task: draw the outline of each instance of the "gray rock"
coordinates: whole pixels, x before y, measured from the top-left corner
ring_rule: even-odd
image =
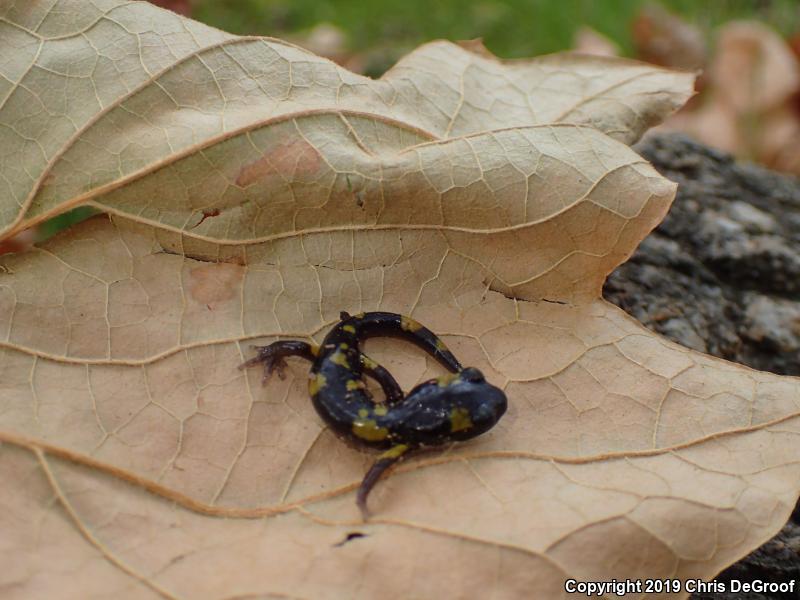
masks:
[[[751,340],[762,345],[769,345],[773,347],[775,352],[792,353],[800,360],[800,356],[796,354],[800,348],[800,305],[796,302],[771,297],[759,294],[748,294],[743,334]]]
[[[743,225],[749,233],[772,233],[776,231],[777,227],[777,222],[773,216],[756,208],[748,203],[740,201],[733,201],[728,207],[728,214],[732,220]]]

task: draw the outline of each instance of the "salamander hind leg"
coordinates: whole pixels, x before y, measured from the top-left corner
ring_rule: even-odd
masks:
[[[310,361],[314,360],[318,351],[318,347],[304,342],[296,341],[278,341],[266,346],[254,346],[258,351],[256,356],[239,365],[240,370],[259,364],[265,365],[261,383],[265,385],[272,373],[276,371],[280,379],[285,379],[284,370],[286,366],[285,358],[291,356],[298,356]]]
[[[386,402],[390,405],[398,403],[403,400],[403,392],[399,385],[389,371],[378,363],[363,353],[360,353],[359,357],[362,370],[374,379],[380,384],[386,398]]]
[[[370,492],[385,471],[403,457],[411,448],[405,444],[398,444],[381,454],[366,474],[362,481],[357,493],[356,503],[362,515],[363,520],[367,520],[369,516],[367,505],[367,499]]]

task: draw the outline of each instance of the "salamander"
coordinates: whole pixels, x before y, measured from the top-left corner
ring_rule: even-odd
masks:
[[[367,496],[385,470],[415,449],[469,439],[484,433],[496,424],[507,409],[507,398],[502,390],[487,382],[481,371],[473,367],[464,368],[441,340],[427,328],[409,317],[389,312],[371,312],[354,315],[342,311],[339,323],[332,328],[319,346],[296,340],[277,341],[266,346],[255,346],[258,355],[240,365],[241,369],[262,363],[264,370],[263,383],[276,371],[282,379],[286,356],[298,356],[312,362],[308,387],[313,405],[320,416],[334,432],[359,444],[383,451],[365,475],[357,493],[356,502],[365,520],[368,516]],[[372,336],[394,336],[413,342],[441,363],[450,373],[420,383],[405,395],[390,372],[360,351],[360,342]],[[385,396],[385,401],[376,402],[368,391],[364,379],[364,373],[380,383]]]

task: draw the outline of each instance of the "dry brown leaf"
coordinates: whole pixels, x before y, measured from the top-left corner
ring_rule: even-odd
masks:
[[[253,220],[272,208],[258,182],[270,174],[276,181],[286,178],[293,169],[313,171],[317,161],[336,159],[336,168],[360,169],[374,177],[375,156],[425,141],[449,139],[491,130],[554,123],[589,124],[629,144],[684,102],[691,93],[691,76],[628,61],[565,54],[504,63],[446,42],[432,42],[411,53],[378,81],[348,72],[327,60],[279,40],[236,37],[144,4],[108,0],[90,3],[68,18],[45,2],[0,7],[0,55],[15,57],[4,64],[0,96],[5,98],[6,127],[0,129],[4,201],[0,209],[0,231],[22,229],[80,203],[224,241],[252,239]],[[343,176],[336,180],[288,181],[281,191],[286,197],[313,196],[316,205],[326,196],[349,191]],[[308,129],[323,137],[331,127],[329,143],[309,150]],[[181,177],[153,193],[156,173],[161,177]],[[205,210],[221,209],[221,216],[198,227]],[[288,230],[283,222],[258,235]],[[230,163],[229,155],[242,151],[242,160]],[[263,162],[247,162],[247,150]],[[351,132],[345,140],[336,128]],[[331,213],[331,226],[342,222]]]
[[[37,249],[0,258],[0,550],[0,589],[6,597],[118,597],[467,598],[484,589],[496,598],[561,597],[565,578],[709,577],[780,529],[798,495],[800,381],[747,369],[668,343],[598,297],[603,279],[665,215],[675,188],[618,139],[630,141],[688,96],[689,77],[622,61],[559,55],[508,65],[440,41],[414,52],[377,83],[281,42],[235,38],[141,3],[95,2],[77,10],[41,3],[2,9],[0,44],[36,45],[23,64],[3,64],[9,83],[0,114],[5,192],[0,207],[8,232],[74,204],[91,203],[112,213],[86,222]],[[463,363],[477,366],[509,394],[509,412],[489,435],[408,461],[372,494],[373,521],[360,523],[352,493],[372,457],[343,444],[324,429],[306,394],[307,364],[292,363],[288,379],[260,387],[258,373],[237,371],[251,343],[283,337],[321,338],[341,311],[379,309],[412,314],[441,334]],[[407,388],[440,369],[415,348],[378,338],[366,346]]]
[[[800,173],[800,117],[794,100],[800,93],[800,63],[789,46],[775,31],[758,22],[738,22],[725,25],[720,31],[716,56],[710,73],[715,89],[715,104],[729,106],[736,119],[734,125],[742,142],[729,149],[753,158],[775,169]]]
[[[719,29],[717,46],[710,72],[711,79],[719,94],[719,101],[730,105],[741,115],[757,113],[782,107],[789,98],[800,90],[800,64],[789,47],[779,34],[762,23],[750,21],[728,23]]]
[[[581,26],[575,31],[573,42],[573,49],[579,53],[611,57],[620,55],[621,51],[619,46],[612,40],[606,36],[591,28],[586,26]]]
[[[347,33],[337,26],[326,22],[322,22],[296,36],[291,41],[299,46],[319,56],[327,58],[341,65],[349,59]]]
[[[800,95],[800,63],[789,45],[774,31],[761,23],[749,21],[729,23],[720,28],[713,60],[708,74],[707,85],[699,97],[694,110],[684,110],[669,121],[665,127],[685,131],[707,143],[743,157],[760,162],[771,168],[800,174],[800,113],[797,106],[797,99]]]
[[[702,31],[697,27],[689,23],[657,4],[644,5],[632,24],[631,31],[637,56],[646,61],[665,66],[693,71],[703,68],[707,61],[707,50]]]

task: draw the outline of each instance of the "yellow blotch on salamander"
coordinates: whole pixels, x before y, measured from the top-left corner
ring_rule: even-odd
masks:
[[[330,356],[330,361],[350,371],[351,367],[347,359],[346,354],[339,349]],[[343,344],[340,348],[344,347]]]
[[[394,446],[380,455],[378,459],[396,459],[400,457],[409,450],[409,446],[405,444],[399,444]]]
[[[313,356],[318,356],[320,349],[319,345],[314,344],[310,344],[310,351]]]
[[[359,380],[347,380],[346,387],[347,391],[354,391],[360,389],[365,389],[366,386],[363,381]]]
[[[381,441],[387,438],[389,434],[389,430],[387,428],[378,426],[375,420],[371,419],[361,419],[353,422],[352,431],[355,436],[364,440],[374,442]],[[359,410],[359,415],[362,413]]]
[[[380,366],[376,362],[364,354],[361,354],[361,363],[363,368],[369,370],[375,370]]]
[[[401,329],[410,332],[414,332],[419,331],[423,326],[412,318],[401,315]]]
[[[450,373],[441,376],[437,378],[437,385],[440,387],[446,387],[460,381],[460,373]]]
[[[454,432],[471,429],[473,425],[468,409],[455,407],[451,410],[450,417],[451,432]]]
[[[309,381],[309,392],[311,396],[316,396],[320,390],[324,388],[327,382],[325,376],[321,373],[317,373],[316,375],[311,377]]]
[[[356,330],[354,326],[350,325],[343,325],[342,330],[349,333],[354,334],[356,333]]]
[[[443,352],[448,351],[447,347],[441,339],[437,338],[436,339],[435,346],[438,351]]]
[[[376,405],[373,410],[373,413],[378,416],[385,416],[388,412],[388,408],[386,405],[382,404],[376,404]]]

